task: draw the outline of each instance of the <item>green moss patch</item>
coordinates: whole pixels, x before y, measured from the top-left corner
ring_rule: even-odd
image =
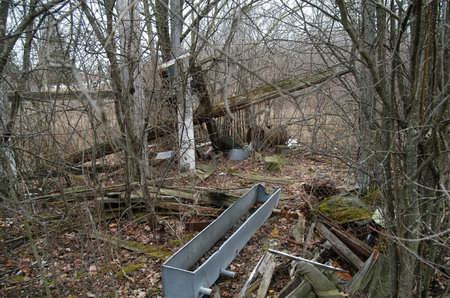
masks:
[[[145,264],[141,263],[130,263],[120,269],[116,274],[116,278],[121,279],[128,275],[145,267]]]
[[[286,162],[281,156],[275,155],[271,155],[273,156],[269,156],[265,157],[264,162],[265,160],[265,166],[267,170],[272,171],[280,171],[282,167],[282,166],[286,164]]]
[[[11,283],[20,283],[28,280],[28,278],[26,276],[22,275],[13,275],[8,278],[8,281]]]
[[[325,199],[323,203],[318,207],[317,212],[326,216],[332,219],[341,224],[351,222],[370,219],[372,218],[372,214],[369,210],[365,203],[356,196],[351,194],[345,194],[343,195],[338,195]]]
[[[145,254],[150,257],[154,259],[158,259],[164,261],[168,259],[172,253],[168,250],[161,246],[151,246],[140,243],[135,241],[131,241],[120,239],[121,238],[105,235],[97,233],[96,237],[101,240],[126,249],[136,252]]]

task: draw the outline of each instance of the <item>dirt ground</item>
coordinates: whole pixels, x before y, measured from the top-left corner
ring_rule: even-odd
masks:
[[[156,229],[141,215],[131,218],[123,217],[104,222],[99,221],[101,211],[93,201],[87,200],[75,204],[45,203],[33,206],[33,214],[39,214],[31,225],[34,237],[32,241],[23,238],[25,227],[22,215],[6,211],[7,217],[0,218],[0,230],[4,239],[0,260],[0,297],[38,297],[46,295],[40,274],[45,271],[51,292],[56,297],[162,297],[161,268],[163,261],[197,233],[187,230],[185,223],[191,219],[202,220],[202,216],[194,212],[182,214],[159,214]],[[189,177],[172,179],[172,186],[187,186],[199,189],[210,189],[223,190],[247,188],[257,183],[251,179],[245,179],[229,174],[234,172],[284,178],[287,184],[264,183],[269,191],[277,187],[282,187],[282,196],[278,209],[292,213],[301,212],[307,220],[307,229],[314,214],[313,210],[321,200],[305,192],[303,185],[312,181],[327,181],[340,189],[350,189],[353,182],[353,171],[337,159],[324,156],[292,152],[285,157],[286,163],[278,173],[265,170],[263,156],[254,156],[244,161],[230,161],[223,157],[203,162],[215,167],[215,172],[204,181],[195,181]],[[248,276],[269,245],[296,255],[303,255],[303,246],[295,241],[291,231],[298,220],[289,216],[272,215],[257,232],[228,268],[237,273],[236,279],[220,279],[214,286],[214,291],[219,292],[221,297],[234,297],[240,290]],[[108,242],[93,236],[94,233],[116,237],[153,248],[161,253],[145,253]],[[274,296],[288,281],[288,273],[286,269],[274,275],[268,296]],[[33,254],[34,245],[42,260],[43,268],[40,270]],[[310,247],[323,240],[313,238]],[[53,218],[47,223],[44,219]]]

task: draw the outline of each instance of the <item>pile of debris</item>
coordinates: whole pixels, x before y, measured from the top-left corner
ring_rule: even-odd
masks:
[[[378,273],[378,262],[382,256],[379,251],[357,237],[352,233],[344,229],[339,225],[320,215],[317,220],[312,223],[302,253],[305,257],[295,256],[288,252],[283,252],[269,248],[250,274],[238,297],[253,297],[256,291],[256,297],[267,297],[271,284],[277,281],[272,279],[278,272],[289,271],[290,281],[286,283],[282,289],[276,293],[271,292],[271,297],[344,297],[348,295],[360,295],[356,297],[366,297],[361,295],[369,290],[374,275]],[[325,241],[311,251],[307,250],[314,233],[318,233]],[[367,238],[372,239],[373,235],[369,233]]]
[[[379,210],[374,207],[376,202],[377,192],[366,195],[361,199],[357,192],[347,192],[338,194],[338,190],[331,181],[322,182],[314,181],[303,186],[306,192],[319,198],[320,204],[312,214],[297,213],[298,223],[292,228],[292,235],[298,243],[303,245],[303,250],[293,252],[268,249],[250,274],[240,292],[239,297],[349,297],[366,297],[366,293],[372,291],[373,282],[379,278],[380,267],[384,259],[383,255],[379,252],[383,249],[383,238],[379,233],[383,228]],[[283,283],[283,288],[269,291],[271,284],[276,284],[279,272],[289,272],[288,282]],[[307,224],[310,230],[305,233]],[[310,218],[308,223],[304,217]],[[294,256],[299,253],[302,257]]]
[[[343,297],[349,295],[361,295],[369,290],[373,279],[379,271],[381,255],[378,250],[383,245],[377,231],[383,228],[373,217],[374,212],[355,192],[337,194],[337,190],[332,183],[327,182],[319,184],[304,186],[305,191],[320,197],[321,203],[315,210],[315,215],[276,209],[272,216],[296,216],[297,222],[291,231],[296,242],[303,245],[303,251],[299,252],[280,251],[276,242],[264,247],[266,251],[249,274],[237,297],[332,297]],[[230,264],[241,248],[250,238],[249,222],[257,216],[252,214],[246,217],[241,226],[233,229],[233,234],[218,245],[211,235],[206,236],[214,226],[222,226],[233,222],[237,218],[231,218],[233,208],[238,209],[243,200],[247,200],[248,193],[232,205],[215,221],[201,232],[163,265],[163,275],[164,292],[167,297],[180,295],[172,280],[183,280],[184,297],[195,297],[205,295],[220,297],[220,290],[215,291],[210,288],[219,276],[234,278],[235,274],[227,269]],[[203,265],[191,269],[191,263],[195,263],[200,251],[204,254],[210,247],[215,249],[208,256]],[[255,187],[249,192],[253,196],[264,196],[264,199],[256,198],[254,204],[258,201],[264,203],[268,195],[261,195],[264,188],[260,185]],[[284,287],[280,288],[277,278],[283,272],[289,272],[290,280],[284,277]],[[230,238],[240,243],[239,247],[235,247]],[[275,291],[271,285],[277,283],[279,288]],[[215,232],[214,237],[218,238],[222,237]],[[305,234],[307,223],[309,231]],[[293,256],[300,253],[303,257]],[[196,254],[190,257],[189,252]],[[224,222],[219,225],[216,221]],[[254,225],[251,233],[255,232]],[[264,204],[257,208],[264,208]]]

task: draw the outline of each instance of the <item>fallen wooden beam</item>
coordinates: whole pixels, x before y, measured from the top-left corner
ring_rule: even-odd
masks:
[[[352,251],[335,235],[321,222],[317,222],[316,228],[331,244],[334,251],[340,256],[352,265],[355,269],[359,270],[364,266],[364,262]]]
[[[210,205],[220,207],[226,207],[230,205],[238,198],[248,191],[247,189],[227,191],[219,191],[212,189],[173,188],[149,186],[150,195],[157,197],[171,197],[180,198],[191,202],[195,202],[201,205]],[[51,202],[60,200],[64,197],[67,203],[81,198],[86,199],[94,199],[101,195],[106,197],[123,196],[126,189],[126,184],[117,184],[115,185],[105,186],[100,189],[96,188],[90,188],[83,186],[78,186],[64,189],[60,192],[56,193],[38,196],[28,198],[21,201],[22,204],[40,201],[44,201]],[[138,183],[132,183],[131,186],[134,190],[132,194],[135,198],[142,198],[143,196],[141,192],[140,192]]]
[[[93,188],[89,188],[82,186],[75,186],[77,187],[64,188],[61,192],[50,194],[32,197],[26,199],[19,202],[22,204],[39,201],[49,201],[47,202],[55,201],[60,199],[64,196],[67,196],[67,201],[72,201],[76,199],[81,197],[87,199],[92,199],[99,195],[100,190]],[[126,189],[126,184],[117,184],[103,187],[102,190],[103,193],[122,192]],[[137,183],[132,183],[131,186],[134,189],[138,188],[139,184]]]
[[[110,141],[99,143],[88,148],[82,149],[65,156],[64,159],[69,165],[83,163],[90,161],[95,158],[100,158],[100,157],[109,155],[117,152],[122,151],[126,143],[126,139],[122,137],[113,137]],[[149,142],[153,141],[158,138],[168,135],[168,133],[173,132],[175,125],[166,123],[156,126],[147,128],[146,130],[147,138]]]
[[[321,222],[327,226],[331,232],[332,232],[344,243],[356,254],[364,260],[365,260],[371,256],[373,252],[373,248],[368,245],[350,233],[345,231],[336,224],[326,219],[321,219]],[[322,215],[321,218],[325,218]]]
[[[253,292],[257,291],[261,283],[261,277],[259,277],[252,283],[248,286],[246,291],[243,297],[246,298],[254,297]],[[289,261],[282,261],[284,262],[279,262],[275,267],[275,269],[274,274],[278,274],[283,271],[289,271],[290,266],[291,262]]]
[[[220,215],[223,211],[223,209],[216,208],[189,204],[185,204],[178,202],[169,202],[157,201],[155,204],[155,210],[165,210],[175,212],[179,214],[185,214],[189,212],[199,215],[205,216],[216,217]],[[122,212],[127,209],[126,202],[124,198],[105,198],[99,197],[96,201],[102,205],[106,212]],[[133,196],[130,203],[132,209],[136,210],[146,208],[146,204],[144,200],[139,197]]]
[[[276,184],[280,184],[285,185],[294,183],[294,180],[289,179],[289,177],[280,177],[266,176],[253,174],[241,173],[242,172],[229,171],[228,174],[241,178],[258,182],[266,182]]]
[[[231,97],[227,99],[229,106],[231,112],[235,112],[260,103],[282,96],[278,90],[279,89],[286,93],[293,93],[301,90],[324,82],[334,77],[338,77],[349,73],[349,70],[340,68],[332,68],[325,71],[322,71],[315,74],[305,76],[305,75],[290,78],[276,82],[272,85],[264,85],[256,88],[244,94]],[[226,115],[225,102],[221,101],[213,106],[212,110],[207,112],[207,116],[215,118],[221,117]],[[196,118],[200,117],[196,114]]]
[[[354,275],[350,283],[347,284],[345,288],[347,293],[353,294],[357,291],[362,291],[370,282],[372,277],[371,275],[374,267],[378,261],[380,257],[379,251],[374,250],[370,257],[366,261],[363,267],[358,271],[356,275]]]

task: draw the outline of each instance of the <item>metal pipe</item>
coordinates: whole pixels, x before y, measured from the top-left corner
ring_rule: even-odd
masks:
[[[271,249],[268,249],[269,252],[274,254],[279,255],[290,258],[296,260],[306,262],[315,265],[324,269],[340,272],[348,272],[348,271],[343,269],[320,263],[315,261],[311,260],[296,256],[291,255],[283,252]]]
[[[221,269],[220,272],[221,275],[228,278],[233,278],[237,275],[236,274],[235,272],[224,269]]]
[[[201,287],[200,286],[199,291],[201,294],[210,296],[212,292],[212,289],[203,287]]]

